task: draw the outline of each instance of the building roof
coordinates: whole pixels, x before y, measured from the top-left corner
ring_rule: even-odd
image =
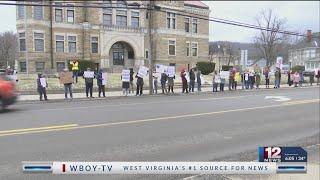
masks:
[[[184,4],[187,6],[191,6],[200,8],[209,9],[209,6],[208,6],[201,1],[184,1]]]

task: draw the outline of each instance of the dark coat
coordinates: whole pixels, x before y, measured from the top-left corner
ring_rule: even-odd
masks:
[[[97,85],[100,86],[102,85],[102,81],[103,79],[102,75],[102,71],[100,70],[99,69],[97,76]]]
[[[194,82],[195,78],[195,73],[192,71],[190,71],[189,74],[190,80],[193,80]]]
[[[136,75],[137,80],[137,84],[138,86],[142,86],[144,83],[143,78],[140,77]]]

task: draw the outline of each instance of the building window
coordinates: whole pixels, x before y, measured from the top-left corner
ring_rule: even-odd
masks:
[[[192,56],[198,56],[198,44],[196,43],[192,43],[191,48],[191,50]]]
[[[147,50],[145,50],[145,58],[148,59],[149,57],[149,51]]]
[[[57,9],[56,7],[55,12],[55,22],[62,22],[63,20],[63,10],[61,9]]]
[[[175,53],[176,49],[176,41],[174,40],[169,40],[168,44],[169,48],[169,55],[174,56],[176,55],[176,51]]]
[[[77,52],[76,48],[77,50],[76,45],[76,36],[68,36],[68,43],[69,53],[76,53]]]
[[[20,51],[26,51],[26,39],[25,32],[21,33],[19,33],[19,47]]]
[[[312,58],[316,57],[316,51],[317,50],[313,49],[311,50],[310,51],[310,57]]]
[[[26,62],[20,62],[20,72],[26,72],[27,71],[26,66]]]
[[[104,8],[103,11],[103,25],[112,25],[112,9],[108,8]]]
[[[36,72],[43,72],[45,68],[45,63],[43,62],[36,62]]]
[[[118,26],[127,26],[127,11],[123,10],[117,10],[116,23]]]
[[[174,13],[167,12],[167,28],[172,29],[176,29],[176,14]]]
[[[139,26],[139,12],[131,12],[131,26],[135,28],[138,28]]]
[[[56,52],[64,52],[64,36],[58,35],[56,35]]]
[[[185,18],[185,32],[189,32],[190,22],[190,18]]]
[[[98,37],[91,37],[91,52],[94,53],[98,53]]]
[[[70,23],[74,23],[74,8],[72,4],[67,4],[67,6],[69,6],[67,10],[67,22]]]
[[[44,34],[42,33],[34,33],[34,47],[36,52],[44,52]]]
[[[33,13],[35,21],[36,20],[42,20],[43,18],[43,7],[41,6],[33,6],[33,10],[34,12]]]
[[[197,30],[198,26],[198,20],[197,19],[193,19],[192,26],[192,33],[197,33],[198,32],[198,28]]]
[[[124,48],[122,44],[121,43],[117,43],[112,46],[113,54],[113,64],[116,65],[124,65]]]
[[[58,73],[59,72],[64,70],[65,68],[65,63],[63,62],[57,62],[56,65]]]
[[[128,59],[134,59],[134,51],[132,50],[128,50]]]
[[[186,54],[189,58],[190,54],[190,43],[188,41],[186,44]]]
[[[20,6],[16,7],[18,8],[18,19],[24,19],[25,17],[25,6]]]

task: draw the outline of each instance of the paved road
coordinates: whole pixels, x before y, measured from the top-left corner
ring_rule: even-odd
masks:
[[[55,176],[44,174],[22,174],[21,169],[21,161],[182,161],[207,161],[220,159],[242,152],[255,151],[258,146],[277,145],[285,144],[289,142],[318,144],[320,139],[316,138],[313,142],[308,142],[307,138],[319,133],[319,87],[308,88],[231,92],[213,94],[209,93],[188,95],[145,97],[122,97],[117,99],[84,101],[19,104],[11,107],[8,111],[0,114],[0,150],[0,179],[124,179],[173,179],[182,178],[187,176],[64,176]],[[265,99],[266,96],[284,96],[290,100],[281,102],[276,99]]]

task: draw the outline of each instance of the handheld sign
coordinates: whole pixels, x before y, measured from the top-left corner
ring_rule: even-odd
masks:
[[[137,76],[142,78],[148,75],[148,68],[144,66],[140,66],[138,73],[138,75]]]
[[[167,70],[168,72],[168,77],[174,77],[175,75],[175,66],[168,66]]]
[[[60,80],[59,78],[60,84],[66,84],[73,83],[72,72],[60,72],[59,74]]]
[[[40,78],[40,83],[42,87],[46,87],[47,85],[46,79],[44,78]]]
[[[125,82],[129,82],[130,80],[130,70],[122,70],[122,81]]]
[[[168,67],[164,65],[158,64],[156,66],[156,72],[159,73],[165,73],[163,72],[167,71],[167,69]]]
[[[220,71],[220,77],[224,79],[228,79],[230,74],[229,71]]]
[[[84,71],[84,78],[94,78],[94,72],[92,71]]]
[[[102,73],[102,79],[103,77],[102,81],[102,85],[106,85],[107,83],[107,73]]]

